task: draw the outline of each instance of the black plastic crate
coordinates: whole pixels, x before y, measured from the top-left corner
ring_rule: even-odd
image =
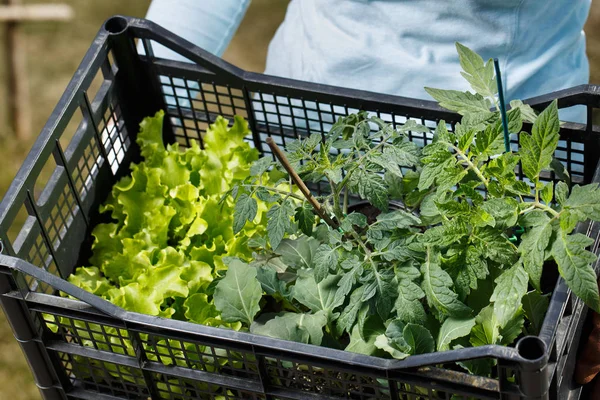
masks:
[[[515,347],[487,346],[413,356],[401,361],[384,359],[129,312],[68,283],[65,278],[86,259],[90,230],[98,220],[98,209],[115,182],[129,172],[130,162],[140,158],[135,138],[140,120],[165,108],[165,141],[178,142],[184,147],[198,139],[218,114],[230,119],[236,114],[248,119],[253,135],[247,139],[266,154],[265,138],[271,135],[280,146],[293,137],[326,131],[338,117],[363,109],[397,126],[410,119],[432,127],[442,118],[453,125],[460,117],[430,102],[296,81],[242,71],[145,20],[114,16],[103,26],[0,205],[0,301],[45,399],[341,399],[574,399],[581,391],[571,381],[580,333],[587,309],[559,278],[540,335],[521,339]],[[600,128],[592,127],[592,109],[600,107],[600,87],[582,86],[527,101],[540,110],[556,97],[560,108],[580,104],[588,108],[588,124],[565,124],[556,156],[566,165],[574,183],[599,182]],[[455,366],[457,362],[481,358],[496,359],[495,378],[470,375]],[[190,60],[178,62],[154,58],[152,48],[158,42]],[[596,240],[593,250],[598,253],[598,225],[582,224],[577,228]],[[45,167],[53,173],[41,192],[35,182]],[[410,133],[411,140],[424,146],[432,137],[428,134]],[[19,212],[26,214],[26,222],[17,224]],[[79,300],[58,296],[59,290]]]

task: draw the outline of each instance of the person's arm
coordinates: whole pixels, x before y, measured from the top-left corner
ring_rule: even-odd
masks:
[[[221,56],[229,44],[245,14],[251,0],[153,0],[145,17],[168,30],[217,56]],[[153,47],[155,56],[165,58],[183,61],[185,59],[164,47],[155,43]]]

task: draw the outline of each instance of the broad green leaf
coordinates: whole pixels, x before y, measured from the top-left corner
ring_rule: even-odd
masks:
[[[542,170],[547,169],[552,161],[553,154],[558,144],[559,137],[558,133],[560,128],[559,125],[557,103],[555,99],[538,117],[533,126],[531,135],[524,133],[520,135],[521,143],[521,147],[520,151],[521,155],[523,171],[528,178],[533,181],[537,181],[539,175]]]
[[[329,321],[332,317],[333,310],[344,302],[344,298],[336,298],[337,287],[340,277],[331,275],[326,278],[317,284],[312,274],[302,270],[293,289],[293,297],[299,302],[310,309],[314,312],[325,311]]]
[[[600,313],[600,301],[596,279],[596,275],[591,265],[597,258],[595,254],[585,249],[594,243],[594,240],[584,235],[579,233],[568,235],[561,231],[557,235],[557,237],[552,246],[551,252],[554,259],[558,266],[559,273],[565,280],[570,289],[589,307]]]
[[[312,268],[315,261],[315,257],[319,243],[316,239],[304,236],[302,236],[296,239],[283,239],[280,244],[275,250],[275,253],[281,255],[283,263],[297,269],[300,268]]]
[[[317,249],[315,253],[313,261],[314,269],[314,278],[317,283],[321,282],[328,274],[330,270],[335,270],[337,266],[338,260],[338,252],[337,247],[332,247],[326,244],[321,244]]]
[[[307,236],[311,236],[313,229],[315,221],[315,215],[313,209],[309,205],[305,204],[297,208],[295,214],[295,220],[298,224],[299,229]]]
[[[246,223],[246,221],[253,221],[256,216],[258,208],[256,200],[245,193],[242,193],[237,200],[234,213],[234,217],[233,228],[235,234],[241,231]]]
[[[428,329],[418,324],[409,323],[405,325],[403,332],[403,338],[410,347],[410,354],[412,355],[430,353],[435,351],[435,344],[434,339]]]
[[[385,330],[382,325],[381,331],[377,332],[372,332],[374,333],[365,338],[360,334],[360,329],[357,323],[352,329],[350,336],[350,342],[344,350],[347,351],[367,355],[373,355],[377,351],[377,347],[375,345],[376,338],[381,334],[383,334]]]
[[[262,288],[256,277],[257,273],[256,269],[238,260],[234,260],[228,265],[228,269],[224,278],[217,284],[214,295],[214,302],[216,307],[221,313],[222,319],[227,322],[235,322],[239,321],[250,325],[254,319],[254,317],[260,310],[259,302],[262,296]]]
[[[451,317],[446,319],[442,325],[438,334],[437,343],[437,351],[446,351],[450,349],[450,343],[454,340],[469,335],[475,324],[475,318],[462,318],[460,319]]]
[[[325,313],[321,312],[314,314],[306,314],[286,312],[277,315],[263,324],[255,322],[249,327],[252,333],[280,339],[294,341],[309,344],[320,345],[323,337],[323,327],[327,324],[327,319]]]
[[[384,334],[383,334],[376,337],[374,344],[376,348],[380,349],[390,354],[393,358],[401,360],[409,356],[408,349],[399,349],[397,345],[394,341],[390,339]]]
[[[408,279],[400,279],[398,286],[398,296],[395,303],[395,309],[397,313],[398,319],[406,323],[412,323],[421,324],[425,323],[427,317],[423,306],[420,301],[425,295],[425,294],[417,284]]]
[[[523,261],[524,267],[528,274],[532,284],[536,289],[540,290],[540,282],[544,263],[546,256],[546,250],[549,246],[552,233],[552,220],[544,213],[535,213],[536,223],[533,228],[529,228],[521,237],[521,242],[519,246],[519,252]]]
[[[469,92],[462,92],[454,90],[447,90],[425,87],[426,92],[438,102],[440,106],[463,115],[470,113],[486,112],[491,110],[490,109],[491,104],[487,101],[479,94],[473,94]]]
[[[445,271],[441,269],[439,262],[439,253],[428,248],[425,260],[421,266],[421,272],[423,276],[423,280],[421,286],[426,295],[427,301],[430,307],[434,308],[442,314],[454,317],[462,317],[467,315],[472,311],[468,307],[458,300],[458,296],[451,288],[453,284],[451,277]]]
[[[285,233],[290,227],[291,223],[290,219],[294,211],[289,201],[284,201],[281,205],[277,204],[272,207],[267,213],[267,230],[270,244],[273,249],[278,247]]]
[[[494,302],[494,310],[499,326],[503,328],[514,316],[521,305],[521,300],[527,291],[528,276],[522,265],[519,263],[507,270],[506,270],[495,280],[496,286],[492,295],[489,301]]]
[[[549,296],[541,294],[537,291],[530,291],[524,296],[522,301],[523,305],[523,309],[528,321],[530,322],[529,334],[534,335],[538,335],[542,326],[549,303]]]

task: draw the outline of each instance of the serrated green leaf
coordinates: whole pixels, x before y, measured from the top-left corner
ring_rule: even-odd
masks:
[[[453,340],[469,335],[472,329],[475,325],[475,318],[451,318],[446,319],[442,325],[438,334],[437,345],[437,351],[446,351],[450,349],[450,345]]]
[[[470,342],[473,346],[480,346],[492,344],[497,344],[500,340],[499,325],[492,305],[489,305],[480,311],[480,312],[475,319],[475,326],[471,329]]]
[[[239,197],[237,201],[235,206],[233,228],[235,234],[241,231],[246,223],[246,221],[253,221],[256,216],[258,208],[256,200],[245,193],[242,193]]]
[[[524,120],[530,123],[534,123],[537,119],[537,115],[535,111],[528,104],[524,104],[521,100],[512,100],[510,103],[511,108],[514,109],[519,109]]]
[[[284,201],[281,205],[277,204],[272,207],[267,213],[267,231],[271,248],[277,248],[283,238],[285,233],[291,227],[291,216],[293,215],[294,211],[289,201]]]
[[[494,302],[494,312],[497,318],[498,323],[501,328],[505,327],[509,320],[513,318],[521,306],[521,300],[527,291],[528,276],[520,262],[504,272],[495,280],[496,286],[492,295],[489,301]]]
[[[338,289],[336,295],[338,297],[345,298],[359,278],[363,274],[363,269],[362,265],[356,256],[353,258],[347,259],[342,262],[342,267],[345,271],[342,276],[338,284]]]
[[[336,247],[332,247],[326,244],[321,244],[317,249],[314,258],[313,262],[314,270],[314,278],[317,283],[321,282],[328,274],[330,270],[335,270],[338,262],[338,251]]]
[[[584,221],[588,219],[595,221],[600,221],[600,187],[595,183],[582,186],[574,185],[569,196],[562,204],[564,209],[569,211],[578,221]]]
[[[285,282],[281,281],[277,276],[277,272],[273,269],[265,266],[257,267],[257,279],[261,285],[264,292],[269,295],[274,296],[280,295],[285,298],[289,298],[289,292],[286,287]]]
[[[254,317],[260,310],[259,302],[262,296],[262,288],[256,277],[257,273],[256,269],[238,260],[234,260],[229,264],[225,277],[217,284],[214,295],[214,302],[216,307],[221,313],[221,318],[227,322],[235,322],[239,321],[250,325],[254,319]]]
[[[394,307],[397,313],[398,319],[406,323],[425,324],[427,317],[424,308],[420,301],[425,295],[425,294],[420,287],[409,279],[403,279],[399,281],[398,288],[398,295]]]
[[[379,315],[384,321],[387,319],[394,306],[394,304],[398,295],[398,284],[393,274],[384,274],[374,271],[377,293],[376,302],[376,308]]]
[[[541,329],[549,303],[549,295],[541,294],[537,291],[530,291],[524,296],[522,301],[523,305],[523,309],[527,318],[530,323],[529,334],[534,335],[538,335]]]
[[[458,300],[458,296],[451,288],[453,283],[451,277],[439,266],[439,254],[428,248],[426,255],[426,259],[421,266],[421,272],[423,276],[423,280],[421,286],[426,295],[429,306],[436,309],[443,315],[447,315],[455,317],[462,317],[470,313],[471,309]]]
[[[555,99],[538,117],[533,126],[531,136],[523,132],[520,137],[521,145],[520,150],[523,170],[524,174],[532,181],[537,181],[539,175],[541,171],[549,167],[555,150],[558,144],[559,137],[558,133],[560,128],[559,125],[557,103]]]
[[[357,169],[349,179],[348,185],[351,190],[359,195],[362,199],[366,199],[374,206],[384,211],[388,210],[388,200],[387,189],[384,181],[382,177],[376,174],[370,173],[362,169]]]
[[[536,219],[534,227],[529,229],[522,235],[518,250],[522,258],[524,267],[528,274],[531,282],[534,287],[539,290],[543,266],[546,256],[546,251],[549,246],[552,233],[552,220],[544,213],[536,213],[529,216]]]
[[[364,214],[353,212],[344,217],[340,226],[342,230],[346,232],[350,232],[354,230],[353,226],[355,225],[361,228],[367,226],[367,218]]]
[[[490,104],[479,94],[473,94],[469,92],[462,92],[454,90],[447,90],[425,87],[426,92],[438,102],[440,106],[463,115],[471,113],[484,112],[490,111]]]
[[[568,185],[564,182],[561,181],[556,184],[555,191],[555,197],[557,202],[562,205],[564,204],[569,195],[569,189]]]
[[[408,264],[401,265],[396,268],[396,276],[399,282],[404,279],[413,281],[420,278],[421,274],[418,268],[414,267],[412,263]]]
[[[554,185],[552,181],[551,181],[547,183],[546,183],[543,188],[540,192],[540,196],[542,200],[543,201],[549,205],[552,201],[554,193]]]
[[[511,345],[514,341],[522,332],[525,320],[525,316],[522,307],[519,307],[512,318],[507,322],[505,326],[500,329],[499,333],[501,337],[500,344],[506,346]]]
[[[254,162],[250,168],[250,175],[253,176],[259,176],[266,172],[272,164],[273,162],[272,156],[269,155],[267,156],[262,157]]]
[[[377,224],[384,229],[388,230],[399,229],[403,229],[408,228],[415,225],[419,225],[421,222],[419,218],[413,214],[402,210],[394,210],[394,211],[383,213],[377,216]]]
[[[516,224],[518,217],[518,204],[515,199],[507,197],[508,198],[498,198],[490,199],[482,203],[480,207],[488,213],[494,218],[496,227],[502,229],[514,226]]]
[[[306,235],[311,237],[312,233],[315,221],[315,215],[312,208],[306,204],[297,208],[294,216],[295,220],[298,224],[298,228]]]
[[[494,74],[494,67],[491,59],[485,64],[480,56],[468,48],[459,43],[456,43],[456,47],[458,52],[460,64],[464,72],[461,73],[475,91],[485,97],[494,97],[497,92],[497,87]]]
[[[407,141],[403,141],[403,142],[389,146],[386,146],[383,151],[383,154],[387,157],[390,162],[394,163],[403,167],[413,167],[420,164],[420,149],[415,143]]]
[[[565,280],[570,289],[589,307],[598,312],[600,311],[600,301],[596,279],[596,275],[591,265],[597,258],[595,254],[585,249],[594,243],[594,240],[580,233],[569,235],[562,231],[557,234],[557,237],[552,246],[551,252],[554,259],[558,266],[559,273]]]
[[[348,304],[341,313],[339,317],[336,322],[335,328],[338,336],[342,335],[344,331],[350,333],[353,326],[356,320],[359,311],[363,303],[361,301],[363,294],[364,290],[364,286],[360,286],[352,292]]]

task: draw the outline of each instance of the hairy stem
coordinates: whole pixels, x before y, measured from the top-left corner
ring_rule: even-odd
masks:
[[[276,188],[260,185],[252,184],[241,184],[239,185],[243,187],[258,188],[263,188],[271,192],[272,192],[287,196],[287,197],[291,197],[300,201],[306,201],[306,199],[305,198],[294,193],[288,191],[284,191]]]
[[[266,141],[273,153],[288,173],[295,184],[313,207],[318,216],[333,228],[337,228],[337,224],[331,219],[312,195],[312,194],[303,181],[292,167],[284,154],[270,136]]]
[[[462,160],[467,164],[468,168],[474,172],[484,185],[487,188],[490,182],[484,177],[482,173],[479,169],[469,158],[466,154],[457,147],[451,143],[445,142],[447,144],[451,147]]]

